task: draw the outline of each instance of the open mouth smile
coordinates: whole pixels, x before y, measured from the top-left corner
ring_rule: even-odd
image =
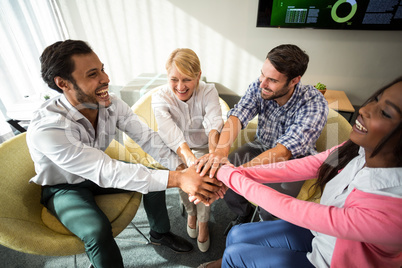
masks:
[[[183,90],[177,90],[176,88],[176,92],[180,94],[186,94],[187,93],[189,89]]]
[[[363,133],[367,133],[368,132],[367,128],[365,128],[361,122],[360,123],[359,119],[356,119],[355,124],[355,128],[359,131]]]
[[[96,92],[95,94],[99,97],[103,99],[106,98],[108,98],[109,94],[108,93],[108,88],[104,88],[106,89],[102,89],[97,91]]]

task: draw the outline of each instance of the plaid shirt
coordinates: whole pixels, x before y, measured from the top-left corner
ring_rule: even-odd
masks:
[[[308,85],[304,86],[299,82],[296,86],[294,93],[285,105],[279,106],[276,101],[262,99],[259,79],[250,84],[245,94],[234,108],[229,111],[228,116],[236,116],[242,124],[242,128],[246,127],[249,121],[258,115],[258,119],[257,138],[269,148],[273,148],[279,143],[283,145],[292,153],[292,157],[295,158],[317,153],[315,148],[315,144],[327,120],[328,110],[328,105],[323,95],[316,89],[312,86]]]

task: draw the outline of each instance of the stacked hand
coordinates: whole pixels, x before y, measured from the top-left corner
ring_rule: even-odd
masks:
[[[196,203],[202,202],[208,206],[211,204],[221,196],[223,195],[217,193],[222,192],[223,183],[214,178],[208,177],[210,176],[201,175],[196,172],[196,166],[194,165],[184,170],[180,171],[179,178],[178,186],[185,192],[189,194],[189,196],[193,197],[199,201]]]
[[[210,179],[215,179],[214,177],[221,166],[227,164],[231,165],[226,156],[218,152],[207,154],[198,159],[195,163],[196,167],[196,171],[200,177],[205,177],[209,176]],[[219,198],[223,198],[228,188],[222,183],[220,189],[216,192],[214,197],[209,199],[210,204]],[[189,200],[197,204],[201,202],[206,203],[201,199],[194,195],[189,194]]]
[[[205,175],[209,174],[210,178],[213,178],[220,167],[225,164],[230,164],[226,155],[218,151],[216,151],[213,153],[207,154],[198,159],[197,159],[196,163],[197,167],[197,173],[200,173],[201,176],[205,176]]]

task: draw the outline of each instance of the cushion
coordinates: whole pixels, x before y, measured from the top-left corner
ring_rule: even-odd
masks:
[[[319,203],[321,198],[321,192],[319,189],[315,189],[315,187],[312,187],[313,185],[317,180],[318,179],[311,179],[305,181],[297,197],[296,198],[301,200],[315,202],[315,203]]]

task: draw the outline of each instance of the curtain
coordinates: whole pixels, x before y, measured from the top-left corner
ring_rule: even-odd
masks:
[[[28,119],[34,109],[44,101],[44,96],[54,94],[41,79],[39,58],[43,50],[49,45],[57,41],[66,39],[68,35],[61,18],[54,0],[2,0],[0,3],[0,38],[1,42],[0,57],[0,81],[2,81],[0,99],[3,104],[1,111],[3,115],[0,119],[2,121],[0,135],[5,131],[4,119],[9,119],[13,114],[14,116]]]

